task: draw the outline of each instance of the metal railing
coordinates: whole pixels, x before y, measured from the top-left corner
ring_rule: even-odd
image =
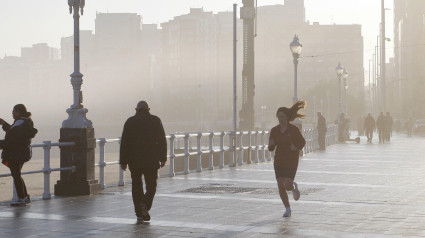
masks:
[[[215,167],[220,168],[224,168],[226,154],[228,158],[228,167],[240,166],[244,164],[258,163],[272,160],[272,153],[267,149],[266,136],[271,132],[267,131],[221,131],[223,132],[193,133],[176,133],[165,136],[169,142],[168,147],[169,171],[168,176],[172,177],[176,175],[175,167],[176,159],[183,158],[183,174],[190,174],[190,157],[196,157],[196,169],[193,171],[200,172],[203,170],[202,162],[208,158],[208,170],[214,170]],[[42,147],[44,151],[44,168],[40,170],[22,172],[23,175],[27,174],[44,173],[44,190],[42,199],[51,199],[50,186],[50,173],[54,171],[72,170],[75,171],[75,166],[63,168],[50,168],[50,151],[53,146],[75,146],[74,142],[60,142],[43,141],[43,143],[30,145],[33,148]],[[111,143],[121,143],[121,138],[112,139],[100,138],[95,141],[99,146],[99,162],[95,164],[99,169],[99,181],[101,189],[105,189],[105,167],[109,165],[119,165],[118,157],[115,161],[105,161],[105,152],[106,144]],[[318,149],[318,133],[317,129],[304,129],[302,133],[306,141],[303,151],[305,155]],[[331,145],[337,143],[337,125],[329,125],[326,136],[326,145]],[[118,166],[119,177],[118,186],[124,186],[124,171]],[[12,175],[11,174],[0,174],[0,177],[7,177]],[[216,153],[219,158],[218,163],[214,163]],[[13,185],[14,195],[13,199],[17,199],[15,188]],[[192,140],[196,140],[196,146],[192,146],[193,142]],[[244,161],[244,156],[248,157]]]
[[[42,147],[44,151],[44,168],[40,170],[27,171],[20,173],[23,175],[29,174],[44,173],[44,191],[42,195],[42,199],[51,199],[50,186],[50,176],[51,172],[58,171],[66,171],[68,170],[75,171],[76,167],[75,166],[60,168],[50,168],[50,151],[52,147],[56,146],[67,147],[74,146],[76,142],[57,142],[53,143],[50,141],[43,141],[43,143],[35,144],[31,144],[32,148]],[[15,187],[13,183],[13,196],[12,201],[17,201],[18,199]],[[7,177],[11,176],[11,173],[6,173],[4,174],[0,174],[0,177]]]

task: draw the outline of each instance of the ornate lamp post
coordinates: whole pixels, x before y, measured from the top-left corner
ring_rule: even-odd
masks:
[[[290,49],[292,53],[294,60],[293,58],[294,66],[294,93],[293,102],[295,102],[298,100],[297,93],[297,73],[298,59],[302,50],[302,44],[300,44],[299,39],[297,35],[295,35],[293,40],[290,44]]]
[[[341,113],[342,102],[341,101],[341,79],[344,69],[344,67],[340,64],[342,63],[338,63],[337,68],[336,66],[336,71],[338,78],[338,120],[339,120]]]
[[[74,71],[71,75],[71,82],[73,89],[73,103],[67,111],[69,115],[67,120],[63,121],[62,128],[92,128],[92,122],[86,118],[86,113],[89,111],[82,106],[83,97],[81,87],[83,80],[82,78],[83,76],[80,71],[80,53],[79,30],[79,17],[80,19],[79,11],[83,16],[83,11],[85,4],[85,0],[68,0],[69,10],[72,15],[73,11],[74,25]]]
[[[315,96],[312,97],[313,101],[313,126],[316,122],[317,124],[316,112],[317,114],[316,105],[316,101],[317,97]]]
[[[298,101],[297,92],[297,73],[298,59],[302,50],[302,45],[299,41],[299,39],[297,35],[295,35],[292,42],[290,44],[290,49],[292,53],[293,57],[294,67],[294,93],[293,102],[294,102]],[[302,123],[300,119],[298,117],[294,122],[294,123],[301,131],[302,127]]]
[[[330,118],[330,91],[328,90],[326,91],[327,101],[327,118],[329,118],[328,121]]]
[[[83,9],[85,4],[85,0],[68,0],[69,9],[71,14],[73,11],[74,23],[74,71],[71,75],[71,82],[73,89],[73,103],[67,111],[69,115],[68,119],[63,121],[60,131],[60,142],[73,142],[76,144],[72,147],[60,147],[60,164],[61,168],[75,166],[76,168],[75,172],[67,170],[61,171],[60,178],[55,185],[55,195],[62,196],[69,196],[88,195],[96,193],[100,190],[100,185],[95,178],[94,161],[95,163],[94,152],[96,144],[92,122],[86,118],[86,113],[89,111],[82,106],[82,94],[81,87],[83,80],[83,76],[80,72],[79,31],[79,12],[83,13]]]
[[[343,84],[344,90],[344,112],[347,116],[348,113],[347,108],[347,90],[348,86],[347,83],[349,74],[348,73],[344,67],[344,70],[342,76],[344,80],[344,86]]]

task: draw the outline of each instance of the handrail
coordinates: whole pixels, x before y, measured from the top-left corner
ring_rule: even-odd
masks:
[[[65,171],[69,170],[74,171],[76,170],[76,166],[57,168],[50,168],[50,153],[51,147],[55,146],[68,147],[74,146],[77,143],[73,142],[59,142],[43,141],[43,143],[36,143],[29,145],[33,148],[42,147],[44,150],[44,168],[41,170],[25,171],[21,173],[23,175],[40,173],[44,173],[44,191],[42,197],[44,199],[51,199],[50,184],[50,173],[57,171]],[[18,199],[16,192],[15,186],[13,184],[13,196],[12,201],[17,201]],[[4,174],[0,174],[0,177],[7,177],[11,176],[11,173]]]
[[[183,174],[190,174],[190,169],[189,164],[191,156],[196,156],[196,171],[201,172],[203,168],[203,155],[208,155],[208,170],[212,170],[216,167],[214,163],[215,155],[219,153],[219,160],[217,168],[225,168],[225,156],[227,153],[228,163],[228,167],[241,166],[245,163],[258,163],[272,160],[272,153],[268,150],[265,136],[271,133],[268,131],[260,130],[258,131],[236,131],[176,133],[165,136],[169,143],[169,151],[167,156],[170,166],[168,176],[172,177],[175,176],[175,159],[183,158],[184,167]],[[59,142],[43,141],[43,143],[31,144],[32,148],[42,147],[44,150],[44,167],[42,170],[26,171],[22,175],[40,173],[44,173],[44,188],[43,199],[51,199],[50,186],[50,173],[55,171],[76,170],[75,166],[63,168],[50,168],[50,151],[52,146],[74,146],[76,142]],[[109,165],[119,164],[119,160],[113,161],[105,161],[105,148],[107,143],[121,143],[121,138],[108,139],[104,138],[100,138],[95,140],[99,147],[99,162],[94,165],[99,167],[99,180],[101,189],[105,189],[105,167]],[[304,154],[310,153],[318,149],[318,133],[317,129],[303,129],[302,133],[306,141],[306,144],[303,150]],[[337,125],[329,125],[326,136],[326,145],[337,144]],[[124,172],[119,165],[119,177],[118,186],[124,186]],[[190,139],[196,138],[196,146],[192,148]],[[183,148],[176,146],[176,141],[179,145],[181,139],[184,143]],[[12,175],[11,174],[0,174],[0,177],[7,177]],[[206,139],[208,143],[203,144],[203,139]],[[176,149],[180,149],[182,152],[176,153]],[[14,199],[17,199],[16,192],[14,192]],[[217,141],[213,140],[216,138],[220,139]],[[224,142],[227,137],[227,144]],[[246,160],[243,156],[247,156]]]

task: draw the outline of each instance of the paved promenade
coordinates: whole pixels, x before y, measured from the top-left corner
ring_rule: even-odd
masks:
[[[4,204],[0,204],[0,237],[190,237],[425,237],[425,138],[420,137],[408,138],[404,135],[395,135],[389,144],[365,144],[365,137],[360,144],[351,143],[339,144],[330,147],[324,152],[315,152],[302,158],[296,178],[301,192],[301,199],[296,202],[290,198],[292,209],[292,218],[282,218],[284,208],[279,198],[271,162],[221,169],[199,173],[194,172],[186,176],[180,175],[173,178],[160,178],[158,186],[157,195],[151,212],[152,222],[137,224],[133,209],[130,184],[120,188],[116,187],[103,190],[100,195],[68,198],[58,197],[48,200],[34,200],[30,206],[15,208]]]

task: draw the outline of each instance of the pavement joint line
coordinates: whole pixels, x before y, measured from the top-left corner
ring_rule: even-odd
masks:
[[[328,174],[332,174],[351,175],[367,175],[386,176],[394,176],[405,177],[409,176],[405,174],[397,174],[393,173],[389,174],[383,173],[369,173],[349,172],[342,172],[322,171],[317,171],[301,170],[297,170],[297,173],[309,173]],[[274,172],[274,170],[272,169],[258,169],[252,168],[254,169],[233,169],[236,171],[246,171],[253,172],[251,171],[270,172]],[[229,170],[231,169],[227,169],[225,170]]]
[[[330,183],[323,183],[309,182],[305,182],[297,181],[298,184],[303,185],[311,185],[330,186],[334,186],[351,187],[372,188],[395,188],[400,187],[405,188],[406,186],[381,185],[365,184],[352,184]],[[275,184],[276,182],[274,179],[273,181],[267,180],[261,180],[239,179],[230,179],[210,178],[188,177],[174,177],[173,179],[183,180],[212,181],[216,181],[237,182],[258,183]]]
[[[175,198],[198,199],[205,199],[210,200],[208,199],[230,200],[252,202],[258,202],[263,204],[266,203],[271,203],[282,204],[281,200],[277,198],[275,199],[271,198],[237,197],[224,196],[214,195],[205,195],[183,194],[156,194],[155,197]],[[345,202],[335,201],[306,200],[301,200],[295,201],[291,198],[288,199],[296,204],[310,204],[317,205],[340,206],[354,206],[367,207],[374,206],[372,207],[381,206],[399,206],[420,207],[418,206],[413,206],[408,204],[400,203],[375,202],[371,201],[364,202],[358,201]],[[127,196],[131,196],[131,192],[128,192],[121,194]]]
[[[148,223],[150,227],[151,226],[175,227],[182,228],[205,229],[210,230],[229,231],[242,232],[254,229],[258,231],[257,233],[269,233],[277,230],[273,227],[260,227],[254,226],[232,225],[221,224],[211,223],[187,222],[174,221],[160,220],[153,220]],[[136,225],[138,224],[136,219],[124,218],[104,217],[100,217],[97,216],[93,217],[87,217],[79,220],[82,221],[96,223],[121,224]],[[33,213],[24,213],[26,214],[20,218],[27,219],[49,220],[58,221],[65,221],[72,220],[67,218],[67,216],[55,214]],[[0,218],[14,218],[16,213],[10,212],[0,212]]]
[[[403,163],[406,161],[402,161],[396,160],[398,161],[379,160],[362,160],[344,159],[316,159],[306,158],[302,158],[301,157],[300,162],[305,161],[320,161],[341,162],[358,162],[373,163],[377,163],[375,162],[382,163]]]

